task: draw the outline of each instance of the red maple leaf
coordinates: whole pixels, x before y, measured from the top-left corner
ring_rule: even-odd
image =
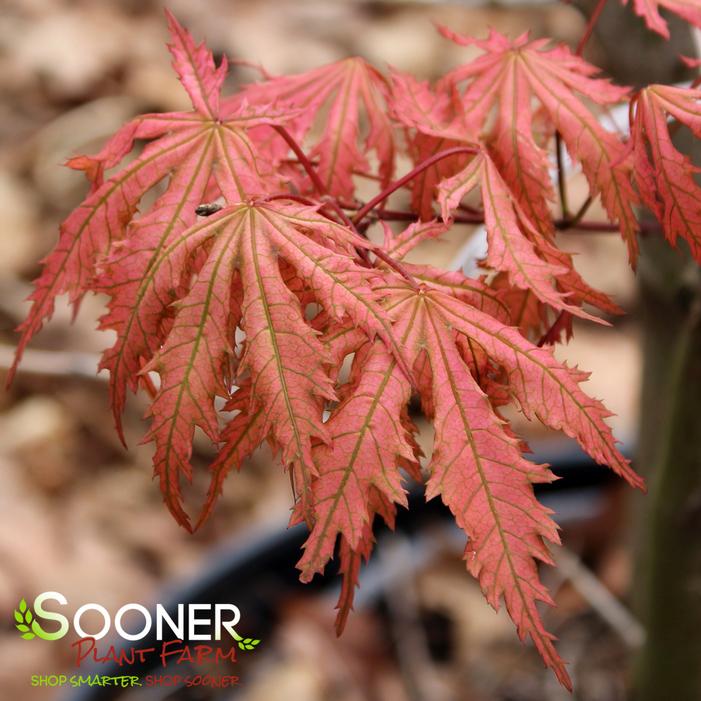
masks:
[[[668,240],[675,246],[678,237],[685,239],[695,259],[701,263],[701,189],[695,180],[695,175],[700,171],[687,156],[679,152],[674,146],[667,121],[669,115],[688,127],[697,137],[701,137],[701,91],[662,85],[652,85],[640,91],[635,100],[635,116],[632,126],[632,137],[636,182],[644,202],[657,217]]]
[[[394,92],[394,111],[402,122],[424,133],[437,137],[473,142],[478,138],[488,145],[502,176],[528,218],[545,236],[552,235],[553,227],[548,201],[554,198],[548,177],[549,165],[547,152],[537,140],[541,127],[537,129],[533,100],[537,98],[553,129],[559,131],[573,159],[581,164],[593,193],[599,194],[611,219],[618,222],[628,246],[631,264],[637,260],[637,225],[632,206],[637,200],[630,181],[630,165],[625,145],[615,134],[604,129],[598,120],[576,95],[580,94],[602,105],[621,102],[629,90],[612,86],[608,81],[591,77],[599,71],[561,45],[549,48],[549,40],[532,40],[525,34],[512,41],[492,29],[487,40],[478,40],[457,34],[445,28],[439,28],[442,34],[460,45],[479,48],[484,53],[471,62],[458,67],[440,81],[439,92],[463,87],[460,108],[448,124],[441,108],[430,107],[429,87],[413,82],[413,89]],[[496,120],[490,119],[496,110]]]
[[[544,659],[565,686],[570,686],[569,678],[536,609],[536,601],[552,602],[538,578],[535,560],[552,561],[543,539],[559,542],[556,527],[533,494],[532,483],[550,481],[553,477],[546,467],[524,460],[521,447],[477,380],[471,343],[505,372],[505,388],[526,414],[577,439],[596,461],[609,465],[632,484],[641,488],[642,482],[616,448],[611,432],[604,420],[609,413],[578,386],[587,375],[558,363],[548,349],[538,348],[483,308],[493,311],[493,304],[475,281],[462,288],[459,279],[428,281],[430,271],[426,271],[427,284],[418,290],[399,278],[381,287],[408,365],[416,370],[415,382],[436,430],[433,451],[428,467],[427,499],[440,494],[469,538],[466,555],[469,570],[477,577],[489,602],[496,608],[502,595],[521,636],[530,635]],[[332,555],[337,534],[342,534],[342,563],[346,579],[339,621],[344,617],[358,563],[371,547],[366,529],[373,516],[372,502],[378,491],[384,501],[404,503],[398,467],[417,458],[406,436],[407,425],[399,419],[410,395],[410,385],[382,344],[375,343],[358,356],[358,375],[351,394],[333,412],[327,425],[334,435],[331,443],[318,449],[319,474],[314,477],[315,517],[300,565],[305,580],[321,569]]]
[[[246,130],[259,125],[279,123],[283,116],[262,108],[256,110],[240,104],[222,111],[218,95],[226,72],[226,62],[216,69],[211,53],[203,46],[197,47],[172,15],[168,14],[172,37],[171,51],[174,67],[193,104],[194,112],[143,115],[124,126],[96,156],[72,158],[68,165],[85,171],[93,185],[90,195],[61,225],[60,238],[54,250],[45,258],[43,271],[35,283],[30,314],[20,327],[22,334],[10,379],[27,343],[52,314],[56,297],[65,292],[76,307],[86,290],[92,289],[97,264],[112,246],[112,258],[128,257],[137,271],[154,258],[154,250],[175,240],[183,230],[196,221],[196,206],[221,194],[234,195],[235,200],[266,192],[277,180],[272,164],[255,151]],[[153,351],[153,320],[147,305],[141,305],[144,278],[132,276],[128,279],[104,281],[96,287],[113,295],[112,311],[103,319],[103,327],[117,330],[122,340],[106,353],[102,365],[110,370],[110,387],[117,425],[121,435],[120,416],[127,384],[135,389],[142,358]],[[134,220],[139,203],[146,193],[167,178],[168,186],[149,211]],[[133,148],[135,140],[151,140],[138,157],[122,167],[116,174],[103,183],[103,172],[118,165]],[[129,241],[120,246],[129,229]]]
[[[264,405],[265,413],[255,435],[270,436],[274,446],[281,446],[283,463],[290,466],[306,513],[311,495],[311,478],[318,473],[312,457],[312,439],[329,442],[332,437],[322,419],[323,402],[337,398],[328,368],[335,363],[304,316],[304,308],[281,274],[280,259],[300,274],[331,316],[338,320],[349,318],[370,337],[390,337],[389,319],[376,302],[369,285],[373,272],[358,265],[348,252],[367,243],[316,212],[315,208],[278,201],[265,204],[243,204],[227,207],[207,221],[183,232],[177,240],[162,248],[148,270],[149,285],[144,292],[144,303],[158,305],[158,291],[202,249],[206,256],[191,284],[180,287],[178,299],[167,306],[175,307],[175,315],[155,354],[141,372],[156,371],[160,376],[160,388],[148,413],[154,418],[148,437],[156,442],[154,464],[168,506],[181,524],[189,526],[189,519],[181,505],[179,475],[191,478],[190,457],[195,426],[201,427],[213,442],[218,442],[220,430],[213,397],[231,395],[233,376],[250,377],[248,415]],[[233,338],[237,325],[246,334],[245,351],[239,361],[233,354]],[[114,266],[109,277],[133,274],[126,257],[123,271]],[[226,433],[228,442],[240,440],[235,428]],[[231,456],[232,447],[225,444],[224,455]],[[314,234],[324,237],[325,245],[318,243]],[[159,314],[164,315],[168,308],[163,304]]]
[[[387,90],[385,78],[373,67],[361,58],[353,57],[297,75],[274,78],[262,83],[250,85],[243,93],[242,98],[256,104],[272,104],[294,108],[299,114],[289,121],[289,129],[300,142],[309,134],[317,119],[320,109],[328,104],[328,113],[324,121],[320,136],[315,140],[310,156],[318,159],[318,173],[328,193],[349,200],[353,198],[355,188],[352,178],[354,171],[369,171],[367,155],[373,149],[378,157],[380,181],[385,185],[389,182],[394,166],[394,139],[392,127],[384,103]],[[367,128],[362,139],[361,118],[363,114],[367,119]]]

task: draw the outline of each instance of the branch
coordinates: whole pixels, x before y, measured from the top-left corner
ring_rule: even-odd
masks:
[[[417,291],[421,288],[413,277],[402,264],[395,260],[379,247],[372,249],[372,252],[381,260],[397,272],[409,282],[413,289]]]
[[[273,126],[290,147],[309,176],[320,198],[326,205],[330,206],[343,222],[347,226],[357,235],[362,238],[368,238],[358,229],[357,224],[364,218],[357,215],[354,219],[349,218],[335,198],[331,197],[310,161],[299,144],[285,128],[280,126]],[[381,260],[397,272],[409,282],[413,289],[419,290],[420,286],[410,273],[398,262],[378,247],[372,247],[372,252]],[[438,154],[428,161],[434,162],[456,151],[465,152],[467,148],[457,148]],[[356,251],[365,263],[370,264],[370,260],[366,249],[357,247]],[[368,212],[384,198],[374,201],[365,206]],[[418,168],[412,177],[431,164],[427,161]],[[287,198],[303,202],[307,198],[292,195]],[[394,189],[390,190],[385,197],[403,184],[402,182],[394,184]],[[278,195],[267,199],[277,199],[286,197],[286,195]],[[407,183],[411,178],[406,177],[401,180]],[[393,187],[391,184],[388,189]]]
[[[405,185],[425,170],[443,159],[454,155],[479,153],[479,147],[475,146],[466,146],[462,147],[455,147],[441,151],[422,162],[401,178],[389,184],[386,188],[373,198],[359,210],[353,218],[353,221],[358,224],[379,204],[385,200],[397,190]]]
[[[274,130],[285,140],[310,178],[318,195],[322,197],[328,194],[326,188],[317,173],[313,165],[306,155],[301,147],[291,134],[283,127],[277,125],[271,125]]]
[[[580,221],[592,203],[587,199],[575,216],[570,219],[559,218],[554,220],[554,226],[559,231],[584,231],[594,233],[616,233],[620,231],[618,225],[603,221]],[[417,221],[416,213],[385,209],[373,213],[377,219],[387,221],[402,221],[413,222]],[[481,215],[463,214],[457,214],[452,217],[452,221],[457,224],[478,225],[484,224],[484,219]],[[655,233],[659,231],[659,224],[655,222],[639,221],[641,233]]]
[[[576,55],[581,56],[585,47],[589,40],[605,6],[607,0],[599,0],[588,22],[584,33],[576,49]]]
[[[356,227],[353,221],[349,218],[335,199],[329,196],[327,189],[319,177],[313,165],[302,149],[300,145],[288,131],[284,127],[277,125],[273,125],[273,129],[281,136],[290,147],[310,178],[319,197],[326,205],[330,206],[339,217],[343,223],[349,227],[357,236],[363,237]],[[369,260],[366,251],[363,249],[355,248],[358,254],[362,260],[369,264]],[[291,199],[295,199],[294,195]]]
[[[593,197],[589,195],[575,215],[570,219],[570,226],[575,229],[582,221],[584,216],[593,202]]]

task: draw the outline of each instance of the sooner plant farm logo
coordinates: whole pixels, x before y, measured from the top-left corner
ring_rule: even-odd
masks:
[[[240,650],[253,650],[260,643],[259,639],[240,636],[234,628],[240,620],[241,614],[237,606],[228,603],[206,604],[178,604],[178,612],[174,620],[162,604],[156,604],[155,616],[143,605],[136,603],[127,603],[119,609],[114,618],[114,627],[118,635],[128,641],[138,641],[150,634],[155,620],[157,641],[163,641],[163,633],[167,629],[180,640],[221,641],[223,630],[236,641]],[[31,608],[23,597],[14,613],[15,625],[22,638],[30,640],[36,637],[51,641],[60,639],[67,635],[70,629],[69,619],[63,614],[47,610],[44,606],[47,601],[54,601],[63,607],[68,604],[66,597],[58,592],[44,592],[35,598]],[[100,604],[89,603],[81,606],[75,613],[72,620],[73,628],[80,638],[98,640],[105,637],[111,631],[113,622],[108,610]],[[82,617],[92,610],[104,619],[102,627],[98,632],[85,632],[82,623]],[[124,617],[133,611],[144,619],[140,630],[129,632],[124,627]],[[39,619],[59,624],[57,630],[48,633],[39,623]],[[214,634],[197,632],[198,628],[214,625]]]
[[[241,619],[241,611],[232,604],[198,604],[178,604],[178,612],[174,620],[162,604],[156,604],[155,620],[157,640],[163,641],[163,633],[167,629],[180,640],[222,640],[222,630],[229,634],[237,643],[241,650],[253,650],[261,642],[256,638],[245,638],[239,635],[234,627]],[[15,626],[25,640],[40,638],[44,640],[58,640],[67,635],[70,629],[69,619],[62,614],[44,608],[45,603],[52,600],[62,606],[68,606],[68,601],[64,595],[54,591],[47,591],[35,598],[32,606],[28,607],[26,599],[22,598],[15,610]],[[119,609],[114,618],[114,627],[118,635],[125,640],[141,640],[150,634],[154,624],[154,617],[146,607],[136,603],[128,603]],[[112,618],[108,610],[99,603],[82,604],[73,617],[73,629],[80,638],[99,640],[107,635],[112,629]],[[102,628],[96,632],[87,632],[83,629],[82,617],[90,611],[94,611],[103,618]],[[134,611],[144,619],[141,629],[134,632],[127,631],[124,626],[124,617]],[[58,622],[58,629],[47,633],[38,620]],[[214,623],[214,636],[209,633],[198,633],[197,629]]]
[[[122,668],[137,664],[150,664],[150,668],[167,668],[172,664],[193,667],[206,664],[210,668],[222,664],[237,663],[237,651],[253,651],[260,644],[260,639],[240,635],[236,630],[241,618],[239,607],[229,603],[200,603],[178,604],[175,612],[157,603],[152,611],[138,603],[128,603],[118,609],[113,618],[105,606],[95,603],[82,604],[70,618],[59,611],[68,605],[68,599],[60,592],[48,591],[38,595],[30,606],[23,597],[14,611],[15,626],[22,638],[58,641],[72,632],[78,637],[71,645],[75,652],[75,664],[78,669],[86,662],[109,664]],[[142,679],[138,676],[72,675],[32,675],[32,686],[92,685],[153,686],[193,685],[228,686],[237,683],[238,677],[198,674],[186,676],[168,674],[164,676],[148,675]],[[98,642],[109,635],[116,635],[126,641],[125,645],[102,645]]]

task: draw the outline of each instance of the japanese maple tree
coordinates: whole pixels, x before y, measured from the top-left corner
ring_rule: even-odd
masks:
[[[512,39],[493,31],[482,40],[439,29],[447,39],[480,52],[432,85],[397,71],[382,72],[361,58],[351,58],[295,76],[267,76],[229,96],[221,95],[227,71],[168,14],[173,66],[192,103],[192,111],[139,116],[119,130],[97,155],[73,157],[67,165],[86,173],[91,192],[66,221],[35,285],[11,377],[27,344],[52,314],[56,297],[66,292],[75,307],[87,292],[105,293],[110,303],[100,325],[117,336],[103,356],[116,427],[123,440],[121,417],[129,390],[151,395],[149,439],[155,444],[154,467],[167,507],[182,526],[193,531],[210,515],[225,479],[264,441],[270,444],[291,476],[294,499],[293,521],[305,521],[310,531],[299,566],[304,581],[321,572],[336,552],[343,578],[337,626],[340,633],[352,604],[360,563],[371,554],[375,516],[392,525],[397,505],[406,506],[407,480],[425,483],[426,497],[440,496],[468,537],[464,558],[493,608],[503,600],[521,638],[529,636],[563,685],[572,688],[568,674],[541,619],[537,602],[553,603],[538,576],[538,562],[552,563],[547,543],[558,543],[557,525],[534,497],[533,484],[554,479],[548,467],[524,459],[527,447],[511,428],[503,408],[513,403],[523,414],[575,439],[588,454],[638,488],[644,484],[617,448],[604,406],[581,388],[588,375],[555,359],[551,345],[571,337],[573,316],[596,324],[621,311],[613,300],[584,281],[556,238],[565,229],[620,230],[633,267],[638,255],[636,206],[643,204],[654,213],[671,245],[681,237],[701,262],[701,199],[693,165],[672,144],[671,130],[681,123],[701,137],[701,91],[654,84],[635,94],[602,78],[580,55],[604,3],[600,3],[577,50],[525,35]],[[461,223],[484,224],[488,247],[480,278],[403,261],[413,248]],[[198,427],[218,446],[206,502],[194,522],[183,507],[180,481],[192,479],[192,441]],[[591,194],[577,213],[567,211],[562,177],[553,185],[562,143],[586,177]],[[701,9],[691,0],[633,3],[652,30],[667,35],[657,4],[701,25]],[[433,451],[424,467],[408,405],[414,395],[436,430]],[[630,139],[602,126],[598,109],[627,101],[631,109]],[[375,181],[378,195],[363,203],[355,194],[359,178]],[[598,197],[609,221],[586,221],[589,204]],[[406,207],[391,210],[387,199],[404,190]],[[397,177],[398,154],[409,156],[411,169]],[[149,207],[141,203],[150,191],[158,193]],[[563,216],[553,214],[559,197]]]

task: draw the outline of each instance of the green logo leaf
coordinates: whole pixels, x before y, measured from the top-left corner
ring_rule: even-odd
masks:
[[[241,650],[254,650],[261,641],[258,639],[253,639],[248,637],[238,641],[238,645]]]
[[[31,624],[34,618],[32,611],[28,606],[25,599],[23,597],[18,604],[18,609],[14,611],[15,626],[22,635],[20,636],[24,639],[30,640],[36,637],[36,633],[32,631]]]
[[[232,631],[232,635],[237,642],[238,646],[241,650],[254,650],[258,645],[261,642],[260,639],[254,639],[249,637],[243,638],[234,631]]]

